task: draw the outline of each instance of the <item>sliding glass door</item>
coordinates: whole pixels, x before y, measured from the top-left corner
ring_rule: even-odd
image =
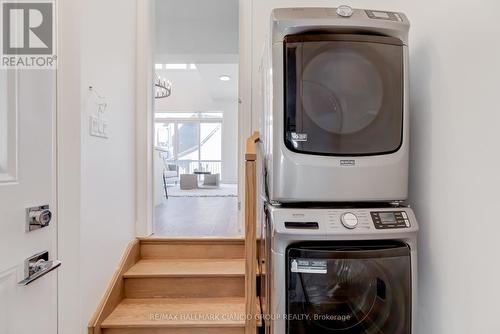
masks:
[[[182,174],[189,174],[198,169],[199,169],[199,165],[200,147],[199,142],[200,138],[199,133],[199,123],[190,121],[191,122],[180,122],[176,124],[177,133],[176,137],[177,141],[177,148],[178,148],[175,162],[179,165],[179,172]]]
[[[221,174],[222,156],[222,120],[157,120],[155,126],[156,135],[155,140],[155,146],[165,152],[163,157],[168,163],[177,165],[180,174],[190,174],[196,171],[206,171],[215,174]]]

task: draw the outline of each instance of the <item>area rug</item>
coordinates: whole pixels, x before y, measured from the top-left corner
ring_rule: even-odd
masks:
[[[204,187],[196,189],[188,190],[181,190],[179,185],[169,185],[167,189],[168,195],[170,197],[237,197],[237,184],[221,184],[219,188],[211,187]]]

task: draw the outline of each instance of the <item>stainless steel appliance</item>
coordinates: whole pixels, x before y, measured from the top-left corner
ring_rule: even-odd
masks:
[[[275,203],[302,202],[373,201],[401,201],[407,199],[409,134],[408,85],[408,38],[409,22],[403,13],[342,8],[296,8],[274,9],[271,16],[271,27],[262,66],[263,115],[261,119],[261,131],[265,154],[265,172],[267,195],[270,201]]]
[[[263,225],[260,259],[263,274],[261,292],[263,307],[265,332],[275,334],[320,334],[324,333],[335,334],[409,334],[414,332],[415,309],[417,292],[417,239],[418,225],[412,209],[405,207],[386,207],[282,208],[266,205],[266,221]]]

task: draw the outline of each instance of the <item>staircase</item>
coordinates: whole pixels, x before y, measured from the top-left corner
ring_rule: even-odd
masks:
[[[145,238],[135,240],[129,247],[123,259],[110,287],[89,326],[88,334],[216,334],[244,334],[246,322],[245,287],[245,248],[244,239],[209,238],[185,239]],[[258,313],[260,307],[256,305]]]
[[[256,319],[261,313],[260,300],[257,296],[257,284],[259,269],[257,260],[256,209],[257,187],[256,189],[257,151],[256,146],[259,141],[259,133],[255,132],[246,142],[245,167],[245,239],[219,238],[174,239],[162,238],[139,238],[132,241],[126,251],[98,308],[89,323],[88,334],[256,334],[262,323]]]

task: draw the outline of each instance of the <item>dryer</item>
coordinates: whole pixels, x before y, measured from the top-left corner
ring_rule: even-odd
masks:
[[[261,261],[263,277],[261,281],[261,294],[265,333],[270,334],[341,334],[414,334],[414,325],[417,288],[417,239],[418,225],[413,211],[406,207],[387,207],[299,208],[286,208],[267,205],[262,242]]]
[[[409,138],[408,89],[408,41],[409,21],[403,13],[344,8],[293,8],[273,9],[271,17],[271,27],[262,65],[262,99],[261,136],[263,141],[267,195],[271,202],[280,203],[298,202],[379,201],[402,201],[407,199]]]

